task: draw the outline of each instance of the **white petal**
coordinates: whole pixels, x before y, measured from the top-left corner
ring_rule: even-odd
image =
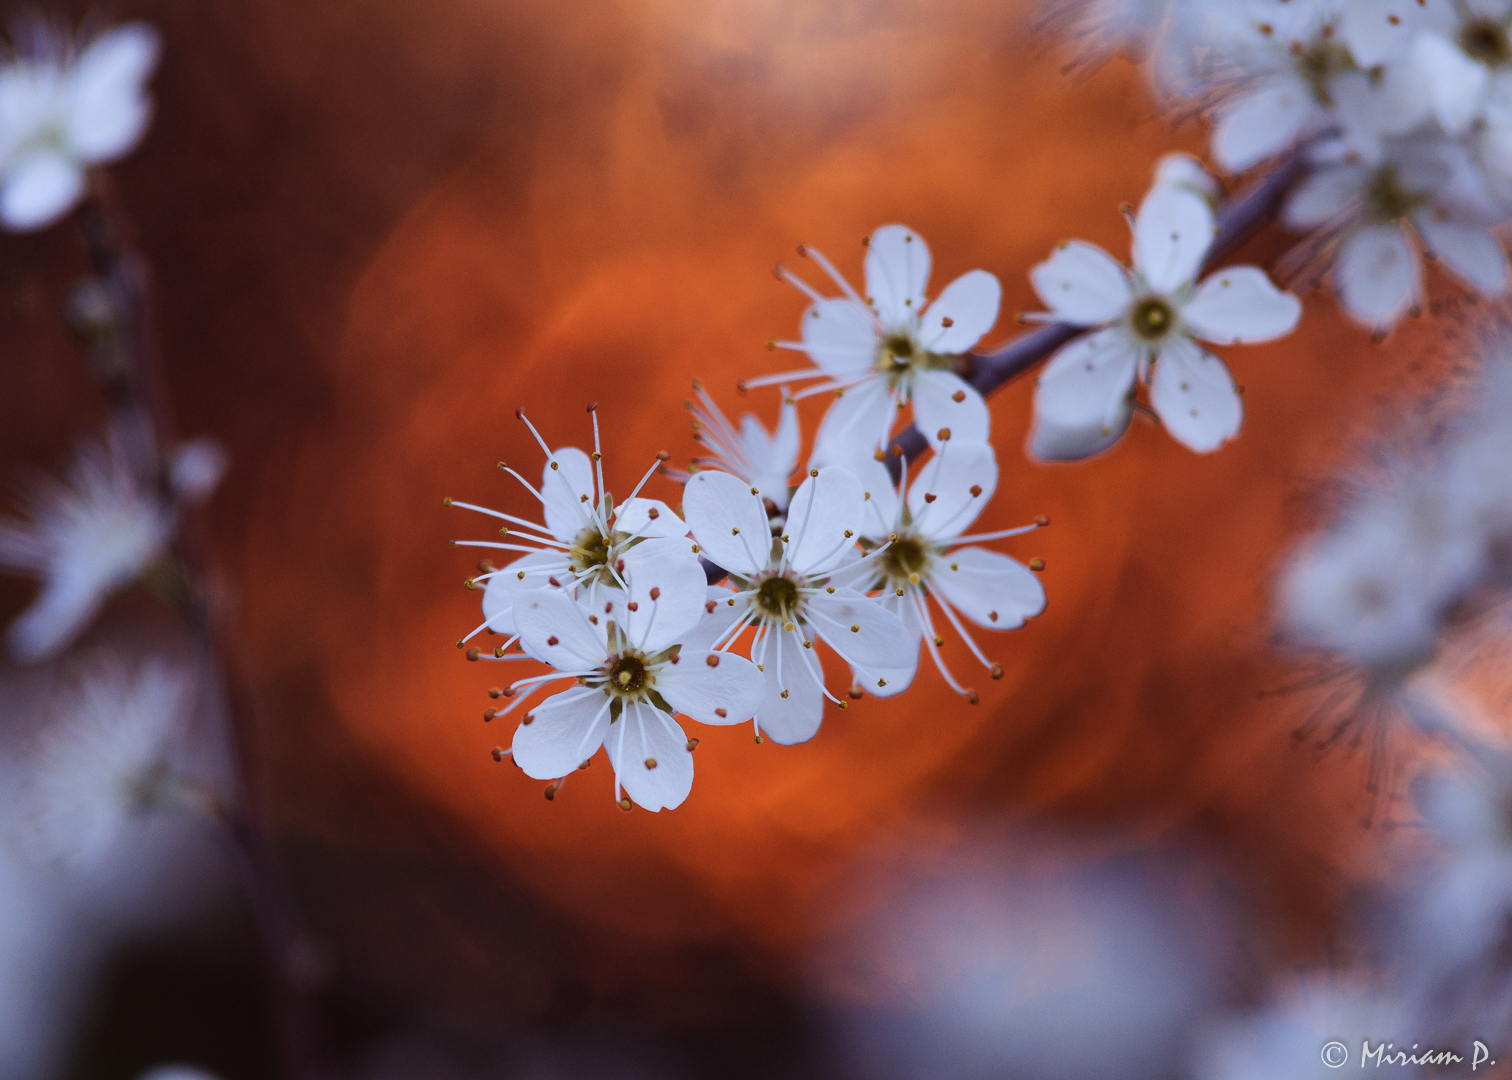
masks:
[[[678,643],[703,618],[707,585],[705,573],[697,558],[689,554],[660,553],[655,556],[626,561],[627,606],[621,625],[631,643],[649,653],[654,653]]]
[[[1242,401],[1228,370],[1221,360],[1184,336],[1174,335],[1162,348],[1151,385],[1151,405],[1170,434],[1195,452],[1211,452],[1238,434],[1242,421]]]
[[[536,779],[555,779],[568,775],[595,754],[604,740],[609,728],[609,699],[601,690],[584,687],[574,687],[549,698],[530,709],[515,732],[512,743],[513,759],[526,774]]]
[[[1410,44],[1412,36],[1419,27],[1421,5],[1414,3],[1383,3],[1378,0],[1347,0],[1342,25],[1342,36],[1360,68],[1368,70],[1402,56]]]
[[[71,576],[65,576],[48,582],[41,590],[34,601],[12,624],[6,634],[11,657],[21,662],[33,662],[58,652],[83,631],[98,611],[105,598],[105,591],[91,586],[90,582]]]
[[[774,627],[767,631],[768,640],[763,656],[764,676],[763,686],[764,694],[755,716],[757,725],[763,734],[781,745],[794,745],[811,739],[821,726],[824,697],[815,671],[819,670],[817,656],[802,647],[803,634],[798,631],[783,631]]]
[[[53,150],[42,150],[27,155],[9,165],[0,184],[0,221],[10,230],[20,232],[37,230],[53,223],[74,207],[84,191],[84,174],[76,163]]]
[[[801,575],[818,575],[833,569],[841,563],[848,550],[856,546],[856,534],[861,532],[865,500],[861,483],[852,472],[840,466],[826,466],[804,480],[793,497],[784,532],[790,539],[785,548],[788,562]]]
[[[1063,321],[1085,326],[1098,325],[1114,321],[1132,302],[1131,286],[1123,266],[1100,248],[1083,241],[1075,240],[1060,245],[1048,260],[1037,265],[1030,271],[1031,283],[1042,301]]]
[[[870,378],[845,391],[830,407],[816,432],[814,457],[825,462],[840,460],[862,450],[868,452],[885,447],[899,411],[896,401],[885,381],[880,378]]]
[[[683,510],[692,533],[707,557],[720,566],[743,576],[749,576],[766,567],[770,559],[771,531],[761,495],[752,493],[750,484],[726,473],[710,470],[694,473],[685,486]]]
[[[1005,554],[976,547],[967,547],[948,553],[933,566],[929,579],[929,587],[974,624],[990,629],[1009,630],[1022,626],[1025,619],[1040,614],[1044,609],[1046,600],[1043,586],[1035,573]]]
[[[996,276],[982,270],[973,270],[952,281],[929,306],[921,319],[919,337],[925,348],[934,353],[943,355],[963,353],[975,346],[997,321],[1001,299],[1001,287]]]
[[[525,555],[506,566],[503,571],[486,580],[482,603],[483,613],[490,629],[501,634],[512,635],[517,631],[512,609],[523,595],[548,590],[554,590],[573,581],[565,554],[552,549]],[[554,577],[560,586],[552,586],[549,581]]]
[[[598,668],[607,658],[604,623],[591,624],[583,608],[560,592],[543,592],[518,599],[513,608],[516,628],[521,638],[521,645],[530,656],[563,671],[583,671]]]
[[[714,725],[736,724],[751,719],[760,705],[766,690],[766,681],[753,663],[745,658],[729,652],[714,652],[683,647],[677,664],[663,664],[657,671],[656,689],[673,708],[699,722]]]
[[[742,619],[749,607],[749,601],[736,599],[732,589],[722,585],[707,586],[705,597],[705,613],[698,623],[683,635],[682,644],[684,651],[707,651],[723,641],[726,635]]]
[[[1508,260],[1500,241],[1483,227],[1435,220],[1430,211],[1415,218],[1415,224],[1426,248],[1441,259],[1447,268],[1467,285],[1481,294],[1496,295],[1507,290]]]
[[[1411,59],[1421,74],[1435,114],[1445,129],[1452,135],[1463,134],[1482,106],[1490,80],[1490,72],[1485,66],[1473,60],[1455,45],[1436,33],[1424,33],[1417,36],[1411,48]]]
[[[951,439],[976,442],[987,440],[990,434],[991,416],[984,399],[976,389],[952,372],[939,370],[921,371],[913,379],[911,394],[914,421],[932,445],[937,446],[941,440],[940,431],[949,429]]]
[[[1417,255],[1399,227],[1394,225],[1381,225],[1361,229],[1344,242],[1338,254],[1334,274],[1335,287],[1346,311],[1359,322],[1377,329],[1386,329],[1396,322],[1412,304],[1419,272]]]
[[[1222,187],[1216,177],[1209,173],[1197,158],[1185,153],[1170,153],[1158,160],[1154,175],[1154,182],[1158,185],[1164,184],[1184,187],[1200,195],[1211,204],[1216,204],[1223,195]]]
[[[93,163],[113,160],[130,150],[141,137],[150,116],[150,105],[144,93],[144,84],[157,62],[160,47],[157,33],[145,23],[132,23],[112,29],[94,40],[84,51],[73,71],[69,108],[68,137],[70,145],[82,160]]]
[[[898,490],[885,465],[875,458],[873,451],[869,449],[855,450],[843,458],[827,462],[844,467],[853,473],[861,484],[864,503],[860,535],[871,538],[884,537],[892,531],[897,522],[899,509]]]
[[[661,501],[637,497],[617,508],[614,524],[615,531],[620,531],[639,536],[667,538],[686,536],[689,530],[686,525],[668,505]]]
[[[879,342],[872,316],[863,308],[848,299],[834,298],[815,303],[806,310],[801,323],[801,332],[804,349],[817,366],[834,375],[843,376],[859,374],[867,370],[875,361]]]
[[[1282,216],[1287,227],[1300,231],[1322,225],[1344,214],[1359,198],[1365,179],[1365,170],[1354,165],[1324,166],[1311,173],[1295,188],[1285,204]]]
[[[893,697],[909,688],[917,672],[922,644],[923,627],[915,605],[914,594],[911,592],[901,598],[889,593],[881,597],[881,607],[899,618],[910,643],[906,662],[894,668],[868,668],[864,672],[853,668],[854,683],[868,694],[879,697]]]
[[[1272,284],[1263,270],[1253,266],[1235,266],[1222,269],[1204,280],[1180,313],[1181,319],[1195,335],[1210,341],[1227,344],[1255,343],[1273,340],[1290,333],[1296,326],[1301,316],[1301,303],[1292,293],[1280,291]]]
[[[571,542],[583,530],[592,526],[594,482],[593,466],[587,454],[574,447],[565,447],[555,451],[544,466],[541,489],[546,523],[553,536],[560,540]]]
[[[638,806],[654,812],[679,806],[690,792],[694,773],[693,760],[685,732],[670,716],[647,704],[635,703],[628,706],[605,737],[605,746],[619,781],[626,793]]]
[[[1222,108],[1215,123],[1212,142],[1213,155],[1220,167],[1230,173],[1242,172],[1287,149],[1322,112],[1307,86],[1298,79],[1287,77],[1265,84]]]
[[[877,311],[884,325],[890,328],[903,325],[923,309],[925,302],[925,292],[931,268],[931,257],[928,247],[920,237],[906,226],[896,224],[880,227],[871,235],[865,260],[866,298]]]
[[[1147,282],[1158,291],[1168,294],[1193,281],[1211,245],[1215,231],[1215,220],[1211,209],[1203,198],[1188,190],[1169,186],[1158,186],[1147,194],[1136,216],[1134,246],[1134,264]]]
[[[814,615],[813,629],[830,645],[850,662],[868,670],[880,669],[889,670],[906,666],[917,657],[918,642],[905,628],[898,615],[885,607],[881,602],[855,590],[842,588],[831,594],[818,594],[810,601],[809,609]]]
[[[1060,350],[1041,373],[1035,391],[1035,419],[1029,442],[1030,454],[1041,460],[1077,460],[1102,451],[1118,439],[1128,425],[1132,410],[1131,400],[1138,362],[1138,354],[1120,330],[1108,329],[1077,339]]]
[[[944,542],[964,532],[975,520],[994,493],[998,477],[998,468],[993,447],[986,443],[964,443],[951,440],[942,447],[911,484],[907,494],[907,503],[916,528],[938,542]]]
[[[782,403],[778,425],[772,437],[771,448],[771,471],[774,476],[779,473],[785,483],[796,467],[800,450],[801,437],[797,407],[794,401],[787,399]],[[783,491],[782,507],[786,505],[787,492]]]

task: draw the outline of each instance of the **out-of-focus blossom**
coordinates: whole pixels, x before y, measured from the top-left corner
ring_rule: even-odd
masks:
[[[517,413],[547,456],[539,490],[503,462],[499,465],[543,505],[544,523],[448,498],[445,505],[472,510],[504,522],[497,541],[453,541],[454,545],[527,553],[501,569],[484,571],[466,582],[470,588],[486,582],[482,603],[485,622],[461,640],[460,645],[485,628],[512,636],[516,631],[513,609],[521,597],[545,590],[581,595],[590,606],[601,607],[623,593],[628,566],[638,559],[675,553],[696,567],[691,542],[686,540],[687,527],[672,509],[659,500],[637,498],[642,488],[661,466],[664,454],[645,473],[625,501],[617,505],[605,486],[596,410],[592,408],[595,449],[591,456],[572,446],[552,451],[520,409]]]
[[[164,1064],[149,1069],[140,1075],[136,1080],[220,1080],[216,1074],[194,1065],[184,1064]]]
[[[211,496],[224,476],[229,463],[228,455],[223,445],[213,438],[204,437],[185,442],[176,449],[169,466],[169,482],[176,498],[191,505],[202,503]]]
[[[826,381],[798,393],[798,398],[833,390],[841,395],[828,411],[816,435],[816,454],[828,461],[844,458],[852,446],[870,449],[884,447],[904,407],[911,405],[915,425],[933,441],[944,428],[961,438],[982,441],[988,437],[991,419],[982,396],[953,370],[954,358],[974,347],[997,321],[1001,292],[997,278],[983,270],[972,270],[949,284],[932,302],[925,297],[932,259],[925,241],[904,225],[887,225],[876,230],[867,241],[863,298],[818,250],[799,249],[823,268],[844,295],[828,299],[783,267],[778,272],[812,300],[801,322],[802,341],[774,341],[777,347],[805,352],[818,368],[746,380],[746,386],[759,386],[800,379],[822,378]]]
[[[679,806],[692,788],[694,745],[671,716],[675,711],[707,724],[728,725],[752,718],[766,690],[756,666],[742,657],[683,645],[705,612],[706,577],[698,562],[665,554],[628,564],[624,608],[614,614],[593,610],[556,591],[540,591],[520,598],[515,607],[515,620],[525,654],[554,668],[550,674],[518,680],[509,687],[509,696],[520,697],[497,716],[505,716],[545,684],[572,679],[579,684],[532,707],[516,730],[511,751],[516,763],[532,778],[561,780],[587,763],[602,744],[615,771],[615,798],[625,810],[634,802],[651,811]]]
[[[871,684],[917,658],[918,648],[895,613],[852,587],[832,582],[837,572],[854,563],[867,508],[861,484],[849,470],[833,466],[813,470],[796,492],[783,534],[773,538],[759,489],[725,472],[697,472],[686,485],[683,509],[703,552],[730,573],[737,592],[710,590],[709,612],[694,635],[711,648],[730,649],[748,626],[754,628],[748,653],[765,677],[765,696],[754,718],[758,731],[785,745],[804,742],[818,733],[825,698],[845,706],[824,687],[823,670],[814,644],[822,641]]]
[[[748,413],[743,415],[737,431],[699,382],[693,385],[699,402],[686,405],[692,414],[695,438],[710,452],[710,456],[698,458],[692,463],[696,469],[716,469],[734,475],[756,489],[762,498],[770,503],[769,514],[786,514],[792,490],[790,481],[797,466],[800,444],[800,431],[796,405],[785,391],[776,430],[769,434],[758,418]]]
[[[1214,213],[1204,198],[1182,186],[1159,184],[1148,193],[1134,220],[1133,269],[1128,270],[1097,246],[1081,241],[1068,242],[1030,272],[1035,291],[1051,310],[1041,319],[1100,328],[1062,348],[1040,374],[1035,397],[1035,422],[1029,441],[1031,454],[1043,460],[1073,460],[1103,451],[1121,436],[1132,416],[1134,388],[1149,384],[1151,404],[1168,431],[1183,444],[1200,453],[1214,450],[1239,432],[1243,412],[1240,394],[1223,362],[1198,344],[1198,340],[1229,344],[1264,342],[1290,333],[1300,317],[1301,305],[1294,295],[1276,290],[1262,269],[1251,266],[1226,267],[1198,283],[1196,279],[1216,232]]]
[[[1489,228],[1503,216],[1463,148],[1446,139],[1388,140],[1377,159],[1365,159],[1343,139],[1330,141],[1315,152],[1316,169],[1290,197],[1283,213],[1284,223],[1299,230],[1326,228],[1342,237],[1334,257],[1333,282],[1345,310],[1360,323],[1378,330],[1387,329],[1423,298],[1420,247],[1443,262],[1445,267],[1471,289],[1486,295],[1505,293],[1509,267],[1504,249]]]
[[[866,511],[859,534],[874,555],[840,575],[865,589],[880,589],[882,605],[897,614],[913,640],[907,663],[873,676],[873,672],[854,672],[859,686],[877,696],[890,696],[908,688],[916,674],[922,642],[950,687],[974,701],[977,693],[959,684],[939,652],[943,642],[926,601],[931,597],[975,657],[996,680],[1004,670],[985,656],[959,617],[988,630],[1013,630],[1043,611],[1046,600],[1043,586],[1027,566],[1003,554],[975,545],[1029,532],[1048,522],[1046,518],[1026,527],[966,536],[966,532],[994,494],[999,473],[991,445],[961,442],[951,438],[924,464],[904,494],[893,484],[884,466],[869,455],[856,458],[852,465],[866,494]]]
[[[70,210],[84,194],[86,168],[116,160],[134,148],[147,127],[152,107],[144,85],[158,62],[159,35],[144,23],[132,23],[111,29],[78,48],[61,35],[39,30],[34,51],[24,52],[0,69],[0,223],[11,230],[30,231],[49,225]]]
[[[42,580],[38,598],[10,627],[7,638],[12,655],[27,662],[59,652],[85,628],[109,593],[135,579],[166,550],[173,531],[172,513],[154,493],[144,489],[114,439],[104,443],[89,442],[80,446],[66,481],[38,484],[25,499],[29,520],[11,519],[0,523],[0,565]]]
[[[134,671],[113,658],[103,658],[85,676],[74,694],[62,696],[53,704],[59,718],[39,734],[37,748],[26,769],[19,816],[25,845],[35,854],[79,872],[98,866],[142,815],[169,808],[209,810],[204,789],[189,785],[174,769],[173,756],[183,747],[193,682],[191,674],[164,661],[150,659]]]

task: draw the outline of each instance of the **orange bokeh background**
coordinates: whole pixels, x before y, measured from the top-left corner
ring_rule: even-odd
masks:
[[[549,3],[471,0],[347,5],[248,0],[215,8],[167,1],[124,5],[162,24],[168,37],[156,130],[118,178],[160,280],[165,350],[186,429],[225,437],[237,466],[213,515],[235,602],[241,684],[264,746],[259,772],[297,885],[340,967],[388,993],[496,1000],[521,1019],[550,1014],[565,979],[633,1014],[717,1011],[733,963],[751,982],[793,990],[854,862],[895,834],[1005,820],[1095,837],[1100,845],[1199,844],[1243,885],[1240,915],[1270,962],[1314,959],[1350,885],[1372,874],[1361,757],[1314,754],[1288,737],[1306,703],[1256,696],[1292,677],[1270,645],[1269,584],[1288,537],[1313,519],[1308,493],[1348,457],[1351,431],[1395,397],[1445,329],[1441,319],[1406,325],[1382,347],[1342,319],[1328,295],[1310,296],[1300,331],[1278,344],[1225,351],[1248,403],[1243,437],[1217,454],[1198,458],[1146,423],[1099,461],[1043,468],[1024,459],[1031,381],[1010,385],[990,402],[1003,479],[981,525],[1001,529],[1048,513],[1052,529],[1011,542],[1014,555],[1045,557],[1049,610],[1019,632],[981,635],[1007,675],[992,683],[950,637],[944,651],[982,699],[970,708],[928,667],[907,696],[830,711],[808,746],[754,745],[748,728],[701,731],[693,796],[674,813],[619,812],[602,757],[549,803],[540,784],[489,757],[514,726],[482,724],[487,690],[514,671],[465,662],[452,643],[479,620],[477,596],[460,588],[476,557],[446,542],[487,533],[443,495],[531,514],[530,497],[493,468],[501,458],[533,476],[542,456],[512,411],[521,404],[553,444],[587,444],[586,402],[598,401],[610,489],[624,493],[662,448],[682,462],[694,451],[681,403],[698,377],[727,408],[775,417],[776,391],[734,395],[735,379],[793,366],[763,342],[794,333],[804,299],[769,274],[778,259],[820,281],[793,246],[811,243],[859,280],[862,236],[889,220],[916,228],[935,252],[933,291],[975,266],[998,274],[1006,296],[993,343],[1014,333],[1013,312],[1037,307],[1025,272],[1060,240],[1079,236],[1126,254],[1119,204],[1139,199],[1162,152],[1202,149],[1205,128],[1161,117],[1137,69],[1122,61],[1066,73],[1066,53],[1031,31],[1039,4],[754,0]],[[9,404],[11,455],[45,462],[67,442]],[[8,241],[48,290],[71,263],[66,240]],[[6,317],[67,369],[68,347],[19,301]],[[1244,256],[1273,260],[1286,240],[1267,233]],[[677,502],[671,482],[654,480],[651,494]]]

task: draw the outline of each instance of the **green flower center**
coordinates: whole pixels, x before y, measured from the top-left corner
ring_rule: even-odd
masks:
[[[1168,302],[1158,297],[1150,297],[1138,303],[1133,309],[1130,319],[1132,328],[1135,334],[1146,341],[1157,341],[1169,334],[1176,324],[1175,312]]]
[[[1365,193],[1367,213],[1375,220],[1388,222],[1407,217],[1428,203],[1428,197],[1407,187],[1402,181],[1395,167],[1388,164],[1379,168],[1371,178]]]
[[[890,581],[918,585],[929,565],[931,554],[929,547],[922,539],[914,536],[902,536],[891,544],[879,557],[884,573]]]
[[[635,699],[639,699],[649,680],[649,672],[643,659],[639,655],[625,654],[613,660],[608,669],[608,680],[606,688],[611,695]]]
[[[775,619],[789,619],[798,611],[800,604],[800,596],[797,584],[789,577],[778,575],[763,579],[757,587],[755,599],[756,606],[766,615]]]

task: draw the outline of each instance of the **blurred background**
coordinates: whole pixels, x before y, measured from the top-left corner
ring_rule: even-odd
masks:
[[[916,228],[935,252],[935,286],[979,266],[1003,280],[1003,315],[989,342],[1012,336],[1014,312],[1039,308],[1025,273],[1065,237],[1127,250],[1119,204],[1138,200],[1161,153],[1203,148],[1204,124],[1163,117],[1130,63],[1076,64],[1030,3],[435,0],[431,3],[148,0],[55,8],[69,18],[147,19],[164,34],[152,130],[112,183],[152,271],[172,409],[185,433],[221,439],[232,465],[210,508],[216,586],[233,615],[232,702],[251,722],[255,786],[302,930],[316,1019],[333,1076],[416,1077],[1090,1076],[1087,1041],[1123,1049],[1121,1076],[1179,1076],[1198,1025],[1260,1002],[1275,975],[1343,968],[1355,946],[1346,930],[1388,890],[1413,842],[1395,746],[1293,737],[1339,712],[1337,689],[1272,644],[1270,589],[1285,544],[1330,506],[1336,473],[1456,365],[1475,311],[1447,285],[1438,311],[1374,345],[1324,298],[1311,298],[1297,334],[1229,357],[1248,404],[1244,436],[1219,454],[1196,457],[1147,424],[1099,460],[1045,467],[1023,457],[1032,383],[1021,379],[990,400],[1003,477],[982,528],[1054,521],[1010,550],[1046,559],[1047,613],[989,646],[1007,672],[968,707],[927,664],[911,694],[830,713],[810,745],[755,744],[747,727],[701,731],[697,785],[678,811],[620,813],[597,767],[556,798],[489,752],[509,735],[480,721],[499,671],[465,661],[453,643],[479,620],[468,555],[447,545],[470,529],[442,496],[505,507],[516,497],[494,463],[538,469],[538,449],[512,413],[523,404],[552,444],[587,445],[586,402],[599,401],[609,487],[625,491],[661,449],[682,463],[695,452],[680,405],[697,377],[726,408],[776,418],[776,391],[735,394],[735,380],[792,366],[764,343],[794,332],[804,300],[770,273],[806,242],[858,276],[864,235],[890,220]],[[135,905],[98,947],[73,928],[0,981],[15,1027],[39,1042],[37,1074],[116,1080],[160,1061],[189,1060],[232,1080],[280,1075],[270,980],[234,871],[211,837],[191,831],[176,843],[168,887],[131,893],[131,871],[75,907],[91,932]],[[72,230],[0,239],[0,474],[54,468],[106,412],[57,313],[85,258]],[[66,664],[89,664],[89,648],[174,639],[152,599],[126,591]],[[25,737],[27,687],[66,675],[61,663],[1,670],[8,737]],[[21,611],[35,586],[0,577],[0,618]],[[1267,265],[1288,243],[1267,231],[1240,256]]]

